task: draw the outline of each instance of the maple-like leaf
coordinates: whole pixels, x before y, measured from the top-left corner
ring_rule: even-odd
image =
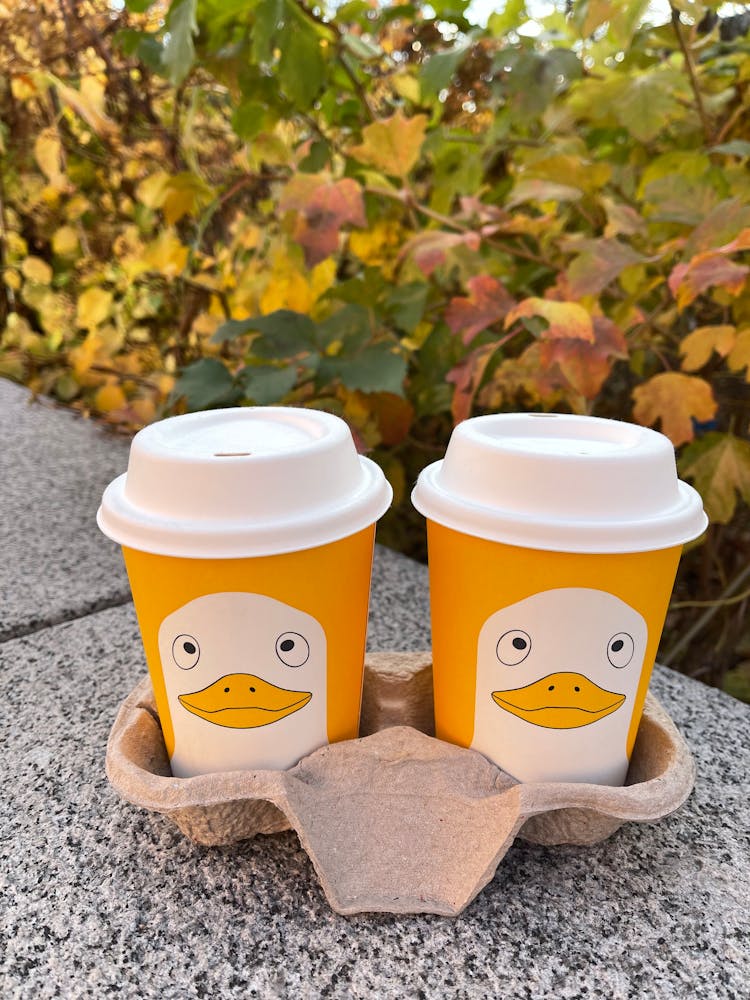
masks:
[[[489,362],[499,346],[495,344],[488,344],[477,348],[468,355],[446,375],[446,381],[454,384],[455,388],[451,405],[452,416],[455,424],[459,423],[470,416],[474,399],[478,390]]]
[[[727,356],[731,351],[735,343],[737,330],[733,325],[715,325],[697,328],[684,338],[679,349],[682,359],[681,366],[684,371],[696,371],[708,362],[714,351],[722,358]]]
[[[574,298],[598,295],[628,267],[643,262],[644,258],[628,245],[616,239],[601,239],[593,241],[587,241],[584,249],[572,262],[567,271],[570,295]]]
[[[507,330],[517,319],[539,317],[547,321],[548,325],[540,334],[541,339],[564,338],[576,338],[593,343],[595,339],[591,316],[580,304],[572,302],[563,302],[532,297],[522,301],[507,313],[504,321]]]
[[[400,110],[389,117],[374,122],[362,129],[363,143],[349,149],[349,155],[361,162],[372,165],[386,174],[404,179],[417,162],[424,138],[428,120],[427,115],[419,114],[407,119]]]
[[[729,434],[710,432],[686,448],[681,458],[680,467],[681,474],[690,479],[702,497],[706,511],[711,521],[717,523],[728,523],[734,516],[738,494],[750,504],[750,443]]]
[[[294,237],[303,249],[308,267],[313,267],[337,251],[341,226],[348,224],[364,228],[367,223],[361,186],[352,178],[343,178],[334,182],[329,175],[298,174],[292,178],[286,187],[280,200],[281,211],[293,210],[298,213]]]
[[[747,266],[737,264],[727,258],[722,252],[711,251],[697,254],[688,263],[682,262],[675,266],[671,273],[668,281],[669,287],[675,297],[678,308],[682,310],[693,302],[698,296],[711,287],[720,286],[735,296],[741,293],[750,270]]]
[[[727,358],[727,364],[731,371],[738,372],[746,369],[745,377],[750,383],[750,327],[746,327],[738,332],[735,343]]]
[[[711,385],[701,378],[676,372],[664,372],[653,377],[633,390],[634,408],[633,413],[636,421],[644,425],[654,425],[660,421],[662,432],[668,436],[676,447],[694,439],[694,421],[706,422],[716,415],[717,405]]]
[[[469,292],[468,297],[453,297],[445,313],[445,321],[454,334],[461,335],[464,344],[468,345],[481,331],[496,322],[503,319],[514,304],[513,299],[499,280],[489,275],[477,275],[468,280],[467,285]]]
[[[410,255],[422,272],[427,276],[431,275],[437,267],[444,263],[450,250],[463,245],[474,251],[478,251],[481,241],[479,235],[473,232],[468,232],[463,234],[446,232],[439,230],[431,230],[416,235],[405,244],[400,255],[400,260]]]
[[[593,343],[577,338],[558,338],[542,341],[540,345],[540,359],[544,369],[556,365],[572,388],[587,399],[595,399],[609,375],[615,360],[628,358],[627,342],[620,328],[605,316],[595,316],[593,322],[595,339]]]

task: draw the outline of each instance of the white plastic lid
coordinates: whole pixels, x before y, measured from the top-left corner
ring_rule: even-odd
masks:
[[[411,497],[416,508],[428,518],[451,529],[494,541],[543,550],[588,553],[616,553],[654,550],[679,545],[701,534],[708,523],[698,492],[678,479],[673,446],[668,438],[654,430],[618,421],[571,414],[493,414],[466,420],[454,429],[444,459],[423,469]]]
[[[390,506],[392,490],[378,465],[357,453],[348,425],[336,416],[316,410],[290,407],[248,407],[202,412],[169,418],[144,428],[133,438],[127,471],[106,488],[96,519],[102,531],[120,544],[146,552],[193,558],[227,558],[271,555],[315,547],[346,537],[375,522]]]

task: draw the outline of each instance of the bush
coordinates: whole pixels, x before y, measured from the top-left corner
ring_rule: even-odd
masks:
[[[541,408],[613,416],[660,427],[680,450],[680,470],[701,490],[713,523],[704,542],[685,560],[667,633],[666,655],[690,653],[690,668],[715,682],[738,683],[750,636],[742,634],[748,584],[750,291],[749,52],[744,16],[720,20],[712,4],[680,3],[666,25],[643,24],[644,2],[574,3],[535,23],[515,0],[480,28],[465,20],[465,0],[388,6],[353,0],[328,13],[301,0],[176,0],[170,5],[131,0],[117,13],[106,0],[50,1],[0,14],[0,56],[9,73],[0,81],[2,274],[0,372],[128,432],[166,413],[228,405],[282,402],[326,408],[348,420],[360,448],[371,451],[394,486],[396,503],[384,526],[386,541],[423,557],[421,526],[408,507],[408,487],[423,466],[442,453],[453,424],[475,412]],[[690,628],[696,603],[707,602],[700,629]]]

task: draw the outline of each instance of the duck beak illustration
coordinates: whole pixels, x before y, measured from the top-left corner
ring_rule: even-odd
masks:
[[[281,688],[253,674],[235,673],[223,676],[210,685],[196,692],[179,695],[179,701],[187,711],[216,725],[237,729],[254,728],[271,724],[303,708],[312,699],[312,693]]]
[[[604,689],[578,672],[557,672],[549,675],[525,686],[508,690],[492,692],[492,699],[500,708],[530,723],[551,729],[571,729],[589,725],[617,711],[625,701],[625,695]]]

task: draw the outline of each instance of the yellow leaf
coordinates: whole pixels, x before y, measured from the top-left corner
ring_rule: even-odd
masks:
[[[65,208],[65,217],[70,221],[76,221],[82,217],[92,206],[86,197],[80,194],[75,194],[68,202]]]
[[[6,259],[10,261],[19,261],[27,255],[28,251],[28,246],[26,241],[21,235],[14,231],[9,231],[6,235]]]
[[[14,291],[18,291],[21,286],[21,278],[17,270],[10,268],[4,272],[3,280],[6,286]]]
[[[562,302],[535,297],[531,297],[521,301],[517,306],[509,311],[505,318],[505,328],[509,328],[517,319],[539,317],[547,321],[548,325],[540,334],[541,339],[574,338],[593,343],[595,339],[591,316],[580,304],[572,302]]]
[[[402,228],[396,220],[380,220],[367,230],[351,232],[349,239],[349,249],[363,262],[374,266],[381,265],[393,257],[397,257],[401,244]]]
[[[57,229],[52,236],[52,248],[54,253],[59,256],[72,256],[78,251],[79,245],[78,235],[76,230],[73,226],[65,225]]]
[[[640,424],[653,425],[660,421],[662,432],[668,436],[676,447],[694,439],[693,419],[702,422],[711,420],[716,415],[717,405],[710,384],[703,379],[676,372],[666,372],[655,376],[633,390],[634,417]]]
[[[78,298],[76,322],[78,326],[92,331],[110,315],[113,299],[112,293],[99,287],[92,287],[85,290]]]
[[[146,247],[143,259],[146,269],[158,272],[166,277],[176,277],[181,274],[187,263],[189,252],[187,247],[183,245],[172,230],[167,229],[161,232],[159,236]]]
[[[736,337],[735,327],[731,325],[717,325],[700,327],[691,332],[682,342],[679,349],[682,360],[682,369],[686,371],[696,371],[708,362],[714,351],[722,358],[727,356],[734,345]]]
[[[96,359],[101,347],[101,339],[97,334],[92,332],[85,339],[82,343],[68,351],[68,358],[74,374],[79,379],[86,374]]]
[[[49,285],[53,276],[52,268],[41,258],[33,256],[29,256],[21,263],[21,270],[25,278],[29,281],[42,285]]]
[[[158,209],[163,205],[170,176],[166,171],[157,171],[140,182],[136,189],[136,196],[139,202],[151,209]]]
[[[96,105],[98,100],[92,100],[90,94],[80,92],[64,84],[57,78],[51,74],[46,74],[48,81],[54,85],[61,101],[69,106],[76,114],[80,116],[99,137],[112,138],[119,134],[119,129],[115,122],[102,113]]]
[[[310,288],[314,303],[334,284],[336,276],[337,265],[333,258],[328,258],[318,264],[312,269],[310,279]]]
[[[69,184],[61,166],[61,144],[54,129],[48,128],[39,133],[34,144],[34,155],[40,168],[52,186],[60,190],[68,189]]]
[[[732,371],[738,372],[743,369],[747,369],[745,376],[747,381],[750,382],[750,327],[746,327],[738,332],[735,343],[727,358],[727,364]]]
[[[22,74],[11,78],[11,91],[14,98],[18,101],[22,102],[38,96],[39,91],[32,76],[26,74]]]
[[[176,381],[173,376],[164,374],[159,377],[157,384],[159,392],[162,397],[167,397],[172,391]]]
[[[102,413],[107,413],[122,408],[127,402],[125,395],[121,387],[115,383],[108,383],[101,387],[94,396],[94,405],[97,410]]]
[[[405,178],[417,162],[424,138],[428,120],[427,115],[419,114],[407,119],[399,109],[393,116],[373,122],[362,130],[363,143],[350,149],[349,154],[361,162],[370,164],[390,175]]]

